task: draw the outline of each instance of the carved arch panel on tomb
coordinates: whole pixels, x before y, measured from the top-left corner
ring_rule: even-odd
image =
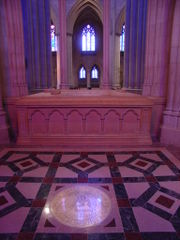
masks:
[[[83,132],[83,116],[81,112],[77,110],[74,110],[70,111],[67,115],[67,134],[70,134],[74,135],[72,134],[81,135]]]
[[[48,134],[53,135],[60,135],[65,133],[65,129],[64,116],[60,111],[56,110],[52,111],[49,115],[48,128]]]
[[[122,132],[134,133],[138,132],[140,128],[140,112],[138,111],[133,110],[129,109],[130,110],[127,110],[123,113],[122,118]]]
[[[85,130],[86,134],[98,134],[98,135],[102,133],[102,119],[101,115],[98,111],[94,110],[91,110],[86,114],[85,119]]]
[[[30,132],[32,136],[42,136],[47,135],[47,131],[48,127],[46,126],[48,126],[47,117],[44,112],[43,112],[39,110],[34,110],[36,111],[33,111],[29,120],[30,120]]]
[[[115,135],[119,134],[120,128],[120,116],[118,112],[114,110],[109,110],[104,116],[104,134],[115,134]]]

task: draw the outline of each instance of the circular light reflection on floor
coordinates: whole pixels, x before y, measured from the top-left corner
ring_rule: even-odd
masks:
[[[79,185],[81,186],[74,186],[66,188],[57,194],[53,199],[50,204],[50,210],[53,216],[60,222],[64,224],[72,227],[83,228],[97,225],[107,218],[111,210],[111,201],[108,195],[104,191],[94,187],[90,186],[85,186]]]

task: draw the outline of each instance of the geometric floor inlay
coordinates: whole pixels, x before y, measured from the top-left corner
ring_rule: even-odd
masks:
[[[101,151],[83,152],[61,152],[58,148],[25,148],[16,147],[12,148],[6,148],[0,151],[0,240],[162,240],[180,240],[180,161],[164,148],[159,147],[137,148],[122,148],[115,152]]]
[[[7,200],[4,196],[0,196],[0,206],[5,204],[9,202]]]
[[[80,186],[67,187],[54,196],[52,200],[49,205],[49,211],[54,215],[56,219],[65,225],[72,226],[70,227],[84,228],[88,227],[95,226],[102,222],[106,219],[109,214],[111,210],[111,200],[105,192],[95,187],[87,186],[80,185]],[[48,212],[47,206],[46,211]]]
[[[156,200],[156,202],[162,205],[167,208],[171,208],[172,204],[173,205],[174,202],[175,201],[164,196],[160,195]]]
[[[78,169],[82,171],[85,171],[93,167],[94,165],[95,167],[95,164],[83,159],[84,160],[81,160],[71,165]]]
[[[137,159],[136,160],[130,163],[130,165],[131,165],[137,168],[144,170],[146,170],[153,165],[152,163],[147,161],[148,160]]]

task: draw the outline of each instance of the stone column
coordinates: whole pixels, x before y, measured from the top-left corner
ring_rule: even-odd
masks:
[[[126,5],[126,20],[125,24],[126,28],[125,33],[125,75],[124,88],[131,89],[138,90],[142,89],[142,86],[144,78],[144,71],[143,73],[144,63],[145,46],[146,24],[147,2],[147,0],[136,0],[138,1],[131,0],[127,0]]]
[[[56,57],[57,61],[57,89],[61,88],[60,87],[60,35],[58,32],[57,37],[57,53]]]
[[[152,116],[151,135],[156,138],[160,138],[160,129],[162,122],[162,114],[165,107],[165,100],[167,88],[168,73],[169,63],[169,53],[171,36],[172,20],[174,5],[174,0],[152,0],[148,1],[147,24],[146,31],[145,68],[144,80],[143,91],[143,95],[151,97],[154,103],[153,107]]]
[[[91,87],[91,75],[90,70],[92,69],[87,68],[86,72],[87,70],[86,74],[87,80],[87,89],[90,89]]]
[[[27,76],[28,87],[31,92],[39,91],[43,89],[51,87],[52,72],[51,65],[52,67],[51,60],[51,48],[50,25],[50,11],[49,0],[42,0],[38,1],[30,0],[21,0],[23,16],[24,38],[25,51],[26,69],[26,78]]]
[[[101,86],[103,89],[107,89],[110,88],[109,76],[110,74],[109,70],[110,68],[110,60],[109,62],[110,54],[110,0],[104,0],[103,3],[103,80]]]
[[[120,87],[120,35],[119,31],[117,34],[117,30],[116,15],[116,1],[111,1],[111,6],[112,4],[111,11],[111,18],[112,26],[111,33],[110,56],[110,60],[111,58],[110,65],[110,84],[112,87],[112,89],[119,89]],[[122,24],[120,23],[122,22],[118,21],[118,25]]]
[[[11,136],[16,136],[17,132],[16,104],[16,100],[20,97],[28,94],[26,79],[25,74],[25,66],[24,47],[23,30],[22,15],[21,0],[12,1],[2,0],[0,2],[0,22],[1,24],[0,29],[0,33],[2,30],[2,34],[0,34],[0,43],[1,61],[2,72],[1,70],[2,77],[1,79],[3,83],[4,89],[5,103],[7,106],[8,112],[8,116],[11,129]],[[1,109],[1,116],[5,119]],[[3,119],[3,121],[2,127],[5,123]]]
[[[72,68],[73,65],[72,60],[72,35],[71,33],[67,33],[67,46],[68,64],[67,69],[68,69],[67,73],[69,84],[69,86],[73,88],[76,87],[77,84],[74,81],[74,79],[72,71],[73,71]]]
[[[130,29],[131,25],[130,27],[131,10],[131,2],[132,1],[128,0],[126,2],[126,12],[125,29],[125,52],[124,59],[125,57],[124,62],[124,76],[125,76],[123,84],[123,88],[125,88],[125,89],[129,87],[129,81],[130,79],[129,74],[129,70],[130,54]]]
[[[146,46],[145,67],[145,71],[143,91],[143,95],[152,96],[164,97],[167,89],[168,68],[170,44],[172,17],[173,9],[173,5],[174,0],[153,0],[148,2],[147,28],[146,41]]]
[[[9,143],[8,131],[8,127],[6,121],[6,116],[4,111],[3,110],[2,102],[1,89],[0,90],[0,146],[1,144],[5,144]]]
[[[115,52],[114,50],[115,59],[115,63],[114,70],[115,68],[114,75],[113,86],[111,86],[115,89],[121,88],[120,87],[120,37],[119,35],[115,35],[115,44],[114,48]]]
[[[11,1],[1,0],[1,8],[2,6],[5,21],[3,21],[4,37],[1,43],[2,47],[6,50],[3,57],[3,63],[6,73],[4,73],[8,75],[8,85],[6,82],[8,88],[7,91],[7,95],[12,97],[16,97],[23,96],[27,94],[27,86],[25,74],[25,65],[24,50],[23,31],[22,20],[21,1],[19,0],[15,1]]]
[[[180,1],[176,0],[175,3],[173,22],[172,29],[171,45],[170,52],[169,73],[168,78],[168,89],[167,104],[166,109],[163,114],[163,122],[161,136],[161,142],[165,144],[171,144],[180,147],[180,20],[179,22],[180,16]]]
[[[113,14],[116,20],[115,25],[115,30],[114,28],[115,33],[114,43],[114,50],[113,55],[115,60],[114,65],[114,74],[113,85],[113,89],[118,89],[122,87],[122,83],[124,78],[122,75],[122,69],[124,69],[124,55],[125,54],[120,52],[120,36],[122,32],[122,28],[124,23],[125,23],[125,9],[126,3],[125,1],[117,18],[115,16],[117,15],[116,10],[117,8],[116,1],[114,1],[114,12]],[[124,75],[124,70],[123,71],[123,75]],[[119,3],[118,1],[117,3]]]
[[[60,75],[61,77],[60,88],[65,89],[69,87],[67,76],[67,43],[66,26],[66,0],[59,0],[59,5],[60,25],[59,23],[60,27],[60,60],[61,58],[60,65]]]

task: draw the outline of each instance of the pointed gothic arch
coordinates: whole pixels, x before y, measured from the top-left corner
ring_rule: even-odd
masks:
[[[70,87],[72,87],[73,88],[78,86],[78,82],[80,82],[76,79],[77,67],[74,71],[73,58],[73,47],[72,49],[73,41],[73,34],[75,25],[77,21],[77,20],[82,13],[87,11],[88,9],[95,14],[100,21],[102,25],[103,13],[102,8],[103,8],[101,3],[99,2],[101,1],[87,0],[77,0],[73,5],[69,11],[67,17],[67,42],[68,46],[67,46],[68,66],[68,78],[70,81]]]
[[[67,34],[72,36],[73,32],[74,25],[78,17],[82,11],[88,7],[90,7],[97,15],[101,21],[102,23],[103,21],[103,15],[102,8],[101,4],[97,1],[89,0],[78,0],[72,7],[68,14],[67,19]]]

